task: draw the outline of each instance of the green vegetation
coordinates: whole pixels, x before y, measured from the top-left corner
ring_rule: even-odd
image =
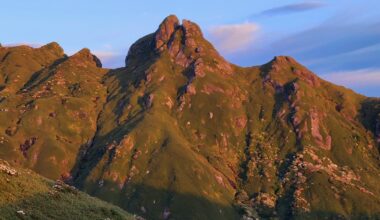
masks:
[[[81,192],[76,189],[61,182],[54,182],[38,175],[32,171],[20,168],[16,168],[10,167],[8,163],[0,160],[0,219],[90,219],[135,219],[134,217],[121,209],[95,198],[89,196]]]
[[[243,68],[227,63],[204,37],[198,26],[190,21],[179,22],[175,16],[170,16],[162,23],[157,31],[140,39],[132,46],[126,59],[126,67],[113,70],[102,69],[96,58],[86,48],[71,57],[65,56],[59,46],[53,43],[38,49],[24,47],[0,48],[0,84],[0,157],[29,168],[48,178],[61,179],[92,195],[117,205],[126,210],[150,219],[238,219],[242,217],[273,219],[303,219],[378,218],[380,203],[380,156],[379,152],[380,134],[380,100],[367,98],[345,88],[326,82],[290,57],[276,57],[266,65]]]

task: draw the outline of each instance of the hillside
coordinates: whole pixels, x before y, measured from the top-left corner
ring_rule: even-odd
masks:
[[[86,48],[68,58],[58,44],[52,43],[37,49],[24,46],[10,48],[0,47],[0,158],[30,168],[48,178],[60,178],[90,194],[118,205],[124,209],[150,219],[238,219],[242,218],[321,219],[380,218],[380,99],[368,98],[323,80],[289,56],[278,56],[266,64],[244,68],[228,63],[203,36],[202,31],[195,23],[185,20],[181,22],[174,16],[169,16],[160,25],[157,31],[142,38],[132,45],[126,59],[125,67],[112,70],[102,68],[99,60]]]
[[[65,184],[59,181],[54,182],[40,176],[29,170],[11,167],[7,162],[0,160],[0,219],[90,219],[134,219],[136,218],[119,208],[89,196],[72,187]]]

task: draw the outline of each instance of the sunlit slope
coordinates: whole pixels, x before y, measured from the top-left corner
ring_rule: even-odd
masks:
[[[379,153],[380,133],[380,100],[367,98],[343,87],[337,86],[321,79],[291,57],[279,56],[264,65],[244,68],[228,63],[204,37],[198,25],[184,19],[181,24],[175,16],[169,16],[162,22],[157,31],[142,38],[132,45],[126,59],[126,67],[112,70],[101,69],[99,61],[86,49],[71,57],[66,57],[35,73],[14,93],[9,90],[2,90],[0,107],[9,110],[0,112],[3,141],[0,145],[0,156],[13,162],[23,164],[50,178],[61,178],[87,192],[149,219],[239,219],[243,217],[294,219],[379,218],[380,196],[380,157]]]
[[[76,189],[61,182],[53,182],[42,177],[29,170],[19,168],[11,167],[7,162],[0,160],[0,219],[90,219],[135,219],[132,215],[115,206],[104,202],[98,199],[89,196],[81,192]]]

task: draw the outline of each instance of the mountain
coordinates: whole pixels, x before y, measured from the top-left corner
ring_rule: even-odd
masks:
[[[78,219],[78,215],[82,219],[134,219],[136,218],[119,208],[89,196],[72,187],[65,184],[61,181],[54,182],[40,176],[32,171],[17,167],[17,168],[10,166],[8,162],[0,160],[0,219]]]
[[[0,157],[33,170],[46,177],[53,179],[59,178],[94,196],[115,204],[128,211],[150,219],[333,219],[380,218],[380,99],[366,97],[323,80],[290,57],[280,55],[264,65],[243,68],[227,62],[204,37],[198,25],[184,19],[181,24],[176,16],[169,16],[160,25],[157,31],[142,38],[132,45],[125,60],[125,67],[117,69],[103,69],[99,60],[86,48],[70,57],[66,56],[58,44],[52,43],[36,49],[25,46],[15,47],[0,47]]]

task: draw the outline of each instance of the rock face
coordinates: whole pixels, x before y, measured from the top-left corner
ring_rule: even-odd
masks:
[[[379,99],[370,99],[323,80],[290,57],[280,56],[261,66],[244,68],[228,63],[204,37],[198,25],[185,19],[181,24],[176,16],[169,16],[159,26],[157,31],[142,38],[132,45],[126,58],[126,67],[113,70],[102,69],[98,59],[85,49],[67,58],[55,43],[37,49],[27,48],[0,48],[0,69],[4,87],[0,92],[0,136],[0,157],[23,165],[51,178],[60,178],[93,195],[111,202],[149,219],[220,219],[261,218],[265,219],[378,218],[380,202],[379,151],[376,147],[380,132],[378,118],[380,103]],[[17,79],[18,70],[11,71],[15,64],[21,65],[24,76],[14,83],[5,78]],[[34,60],[37,65],[30,67],[27,63]],[[31,137],[39,137],[32,142]]]
[[[177,17],[173,15],[166,17],[165,19],[160,25],[158,29],[155,34],[155,46],[157,50],[162,50],[165,48],[161,48],[168,43],[172,36],[175,31],[179,25],[179,21]]]

